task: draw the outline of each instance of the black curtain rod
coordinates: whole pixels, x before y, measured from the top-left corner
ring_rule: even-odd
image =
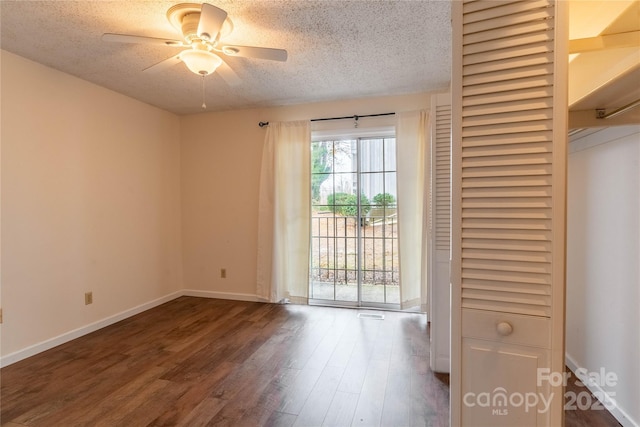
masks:
[[[350,119],[354,119],[356,122],[360,118],[371,117],[386,116],[395,115],[395,112],[391,112],[389,113],[384,113],[364,115],[358,115],[338,117],[327,118],[323,118],[311,119],[310,122],[323,121],[337,120]],[[264,127],[269,125],[269,122],[259,122],[259,127]]]

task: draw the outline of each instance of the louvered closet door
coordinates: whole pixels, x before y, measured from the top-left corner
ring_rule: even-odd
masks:
[[[561,425],[563,417],[563,390],[538,380],[540,371],[564,372],[564,300],[566,127],[567,105],[566,97],[567,29],[565,6],[563,1],[453,1],[454,34],[452,86],[453,90],[452,191],[452,425],[521,426]]]
[[[433,95],[431,105],[432,116],[431,123],[431,212],[430,216],[431,226],[431,238],[429,254],[430,259],[429,268],[430,275],[429,288],[429,316],[431,321],[430,334],[431,345],[430,350],[430,365],[432,370],[436,372],[450,372],[450,262],[451,190],[451,93]]]

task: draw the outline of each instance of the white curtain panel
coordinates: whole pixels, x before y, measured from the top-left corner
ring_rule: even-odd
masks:
[[[271,122],[267,130],[263,150],[259,202],[259,220],[257,286],[257,296],[265,301],[280,302],[288,301],[305,305],[308,301],[309,256],[310,238],[310,156],[311,136],[310,121],[297,121],[295,122]]]
[[[426,196],[425,172],[429,163],[428,134],[428,111],[412,111],[396,113],[396,138],[398,209],[399,254],[400,274],[400,286],[401,308],[406,309],[419,306],[422,310],[426,309],[426,270],[422,268],[425,257],[426,247],[424,243],[423,234],[426,230]]]

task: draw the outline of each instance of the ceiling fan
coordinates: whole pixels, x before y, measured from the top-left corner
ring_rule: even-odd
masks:
[[[167,12],[167,19],[182,35],[182,40],[177,40],[124,34],[104,33],[101,40],[109,42],[158,44],[178,48],[188,48],[175,55],[147,68],[143,72],[158,72],[182,62],[194,73],[203,76],[209,75],[218,69],[220,75],[231,86],[239,84],[240,80],[230,67],[223,61],[220,55],[245,57],[279,61],[287,61],[287,50],[280,49],[222,44],[221,40],[233,30],[233,25],[226,11],[207,3],[182,3],[171,7]]]

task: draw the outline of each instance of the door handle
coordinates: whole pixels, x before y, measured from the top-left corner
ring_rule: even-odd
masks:
[[[502,336],[506,336],[510,335],[513,331],[513,328],[511,324],[505,321],[498,323],[496,327],[497,333]]]

